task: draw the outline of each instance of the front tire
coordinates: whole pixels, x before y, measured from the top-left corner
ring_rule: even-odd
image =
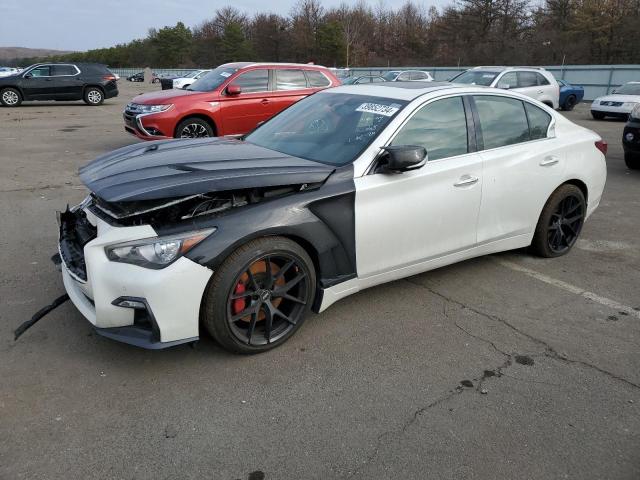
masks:
[[[569,95],[565,100],[564,105],[563,103],[562,110],[565,111],[569,111],[573,110],[577,102],[576,96],[574,95]]]
[[[101,105],[104,101],[104,95],[101,89],[94,87],[88,87],[85,91],[83,98],[84,102],[88,105],[92,106],[96,106]]]
[[[586,201],[584,195],[580,189],[574,185],[564,184],[557,188],[548,199],[538,221],[531,246],[534,253],[542,257],[551,258],[564,255],[569,252],[577,240],[583,226],[586,213]]]
[[[0,103],[7,107],[16,107],[20,105],[22,101],[22,97],[19,91],[14,88],[9,87],[1,90],[0,93]]]
[[[253,240],[234,251],[220,266],[207,287],[201,308],[203,323],[214,339],[225,349],[238,354],[252,354],[264,352],[280,345],[289,339],[302,325],[314,299],[316,285],[314,264],[305,250],[298,244],[284,237],[275,236]]]
[[[624,157],[625,163],[626,165],[629,169],[636,170],[640,169],[640,154],[633,154],[629,152],[625,152]]]
[[[594,119],[599,120],[603,120],[605,117],[605,113],[601,112],[593,111],[591,111],[591,114]]]
[[[215,136],[214,130],[209,123],[202,119],[198,118],[187,118],[178,124],[176,128],[174,138],[203,138]]]

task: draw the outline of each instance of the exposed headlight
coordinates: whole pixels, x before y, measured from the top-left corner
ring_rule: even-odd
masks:
[[[631,132],[630,132],[625,135],[625,139],[629,142],[632,142],[634,139],[634,134]]]
[[[632,110],[630,116],[635,119],[639,119],[640,121],[640,103],[637,103],[633,109]]]
[[[195,246],[214,232],[217,228],[210,228],[208,229],[188,232],[181,234],[164,237],[158,237],[134,241],[112,245],[105,247],[105,253],[110,261],[128,263],[148,268],[157,269],[165,267],[186,253]]]
[[[624,108],[634,109],[637,104],[634,102],[625,102],[623,105]]]
[[[173,105],[172,104],[160,105],[150,105],[138,104],[137,107],[137,111],[140,113],[157,113],[166,111],[172,107]]]

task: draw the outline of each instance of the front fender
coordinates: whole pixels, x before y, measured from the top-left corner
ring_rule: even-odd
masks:
[[[355,235],[355,185],[353,179],[353,167],[336,170],[318,190],[299,192],[275,199],[237,209],[224,216],[203,222],[200,226],[215,226],[218,230],[207,239],[192,249],[187,255],[191,260],[215,270],[237,248],[253,239],[266,236],[280,235],[303,240],[303,246],[313,248],[310,254],[316,263],[318,283],[321,288],[327,288],[356,276]]]

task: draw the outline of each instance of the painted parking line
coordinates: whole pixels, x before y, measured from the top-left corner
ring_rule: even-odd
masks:
[[[551,277],[513,262],[501,259],[496,259],[497,263],[512,270],[523,273],[533,278],[571,293],[578,295],[607,307],[640,319],[640,311],[616,301],[581,288],[563,281]]]

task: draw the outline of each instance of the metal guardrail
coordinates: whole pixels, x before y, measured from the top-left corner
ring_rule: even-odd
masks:
[[[581,85],[585,88],[584,100],[592,100],[600,96],[608,94],[615,88],[629,81],[640,81],[640,65],[554,65],[543,67],[552,72],[557,79],[563,79],[570,83]],[[426,67],[361,67],[349,69],[348,76],[372,74],[382,74],[394,70],[421,70],[430,72],[436,81],[444,81],[471,67]],[[183,75],[196,69],[151,69],[160,76],[178,76]],[[122,77],[126,77],[144,70],[143,68],[112,68],[111,70]]]

